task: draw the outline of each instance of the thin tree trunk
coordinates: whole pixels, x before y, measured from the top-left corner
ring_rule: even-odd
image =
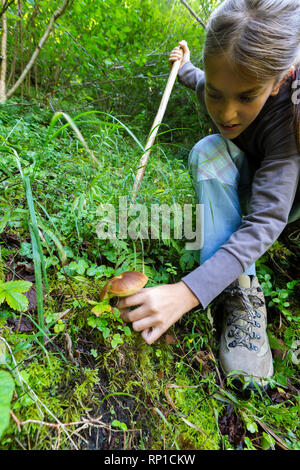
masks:
[[[22,0],[18,0],[17,5],[18,3],[18,15],[20,19],[19,22],[19,48],[20,66],[20,70],[23,70],[23,25],[22,10],[23,6],[22,4]],[[21,99],[23,102],[23,85],[22,83],[21,90]],[[13,83],[13,87],[15,83],[15,79]]]
[[[7,93],[7,100],[14,94],[17,89],[23,82],[28,73],[32,67],[38,55],[44,44],[48,38],[53,28],[55,22],[59,17],[63,15],[68,6],[73,0],[64,0],[64,1],[61,7],[55,11],[50,20],[48,25],[32,56],[21,74],[21,75],[14,85]]]
[[[6,81],[7,59],[7,19],[5,11],[4,11],[2,15],[2,26],[1,49],[1,53],[2,59],[0,73],[0,104],[1,104],[5,103],[6,99]],[[1,0],[2,6],[4,10],[5,4],[5,0]]]
[[[11,84],[9,83],[14,83],[15,79],[16,62],[16,58],[18,55],[18,26],[19,25],[15,24],[14,31],[14,39],[13,56],[11,64],[9,76],[7,80],[7,87]]]
[[[35,88],[36,100],[38,97],[38,70],[37,63],[35,63],[34,70],[34,74]]]

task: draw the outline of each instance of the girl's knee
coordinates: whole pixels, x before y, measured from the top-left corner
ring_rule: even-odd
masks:
[[[197,153],[199,156],[202,155],[206,156],[208,154],[212,155],[212,152],[216,152],[216,150],[222,150],[226,149],[226,145],[224,137],[220,134],[213,134],[207,136],[203,138],[195,144],[191,151],[191,155],[193,153]]]
[[[194,176],[197,172],[199,176],[199,169],[201,170],[205,168],[205,170],[214,172],[216,165],[216,159],[221,160],[227,151],[225,139],[223,138],[221,134],[213,134],[205,137],[196,143],[190,152],[188,164],[191,171]]]
[[[212,134],[200,140],[193,148],[189,156],[189,167],[193,177],[196,181],[217,178],[217,179],[230,184],[237,179],[237,169],[236,164],[238,159],[242,158],[243,154],[239,148],[234,144],[226,139],[220,134]]]

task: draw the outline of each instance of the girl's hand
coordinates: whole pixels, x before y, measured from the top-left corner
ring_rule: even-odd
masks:
[[[174,48],[170,54],[169,61],[170,67],[172,67],[174,62],[178,60],[182,60],[179,70],[186,62],[190,61],[190,51],[187,45],[187,41],[179,41],[179,46]],[[183,58],[182,56],[183,53]]]
[[[186,285],[182,280],[175,284],[171,284],[141,289],[139,292],[120,300],[117,307],[120,311],[122,319],[127,322],[132,322],[132,326],[135,331],[141,331],[143,339],[150,345],[154,342],[171,326],[188,311],[199,305],[199,300]],[[129,307],[135,307],[139,306],[131,311]]]

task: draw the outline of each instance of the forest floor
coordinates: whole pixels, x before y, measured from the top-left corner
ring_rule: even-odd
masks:
[[[19,295],[13,292],[15,303],[2,301],[0,313],[0,370],[9,372],[15,386],[9,412],[9,423],[2,431],[0,419],[0,449],[16,450],[89,449],[115,450],[120,449],[195,449],[200,450],[253,449],[300,450],[298,422],[299,402],[299,320],[300,316],[299,285],[300,274],[299,261],[300,224],[290,224],[257,265],[258,276],[265,292],[269,316],[268,334],[273,352],[275,372],[266,391],[247,391],[238,389],[232,379],[225,379],[218,363],[219,312],[213,305],[205,310],[194,309],[151,346],[121,320],[116,306],[99,314],[95,309],[99,302],[99,291],[109,277],[130,269],[144,270],[149,279],[148,286],[177,281],[197,265],[198,253],[185,251],[183,240],[100,240],[97,236],[97,208],[103,203],[118,204],[119,196],[129,196],[140,154],[137,142],[130,133],[140,132],[132,125],[129,132],[123,125],[108,117],[104,118],[90,114],[74,119],[88,147],[76,135],[61,118],[50,126],[53,113],[35,106],[4,105],[0,117],[1,152],[0,203],[0,280],[4,282],[21,280],[33,283],[24,294],[28,301],[25,308]],[[174,193],[179,204],[195,202],[193,188],[183,157],[193,143],[181,145],[178,141],[159,144],[153,151],[138,200],[149,207],[153,203],[174,203]],[[93,156],[99,161],[98,167],[93,160]]]

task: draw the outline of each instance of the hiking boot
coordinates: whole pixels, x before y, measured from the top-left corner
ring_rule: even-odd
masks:
[[[267,323],[267,314],[263,292],[256,277],[246,275],[242,274],[235,283],[230,285],[224,292],[225,296],[224,308],[225,312],[221,337],[219,357],[220,363],[224,373],[227,374],[232,371],[237,371],[237,375],[243,375],[244,381],[248,383],[248,388],[253,388],[254,380],[259,386],[264,387],[268,383],[264,379],[273,376],[273,367],[272,356],[266,331]]]

